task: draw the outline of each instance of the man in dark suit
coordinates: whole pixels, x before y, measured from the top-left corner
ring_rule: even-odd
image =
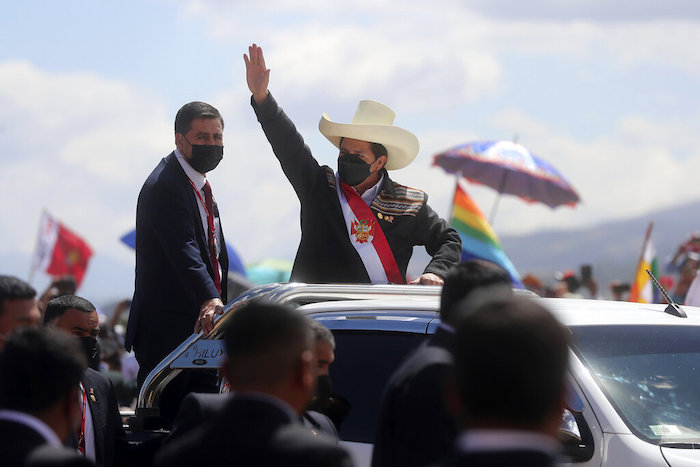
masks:
[[[0,354],[0,462],[3,466],[16,467],[33,465],[76,466],[87,466],[94,465],[91,461],[62,445],[80,422],[79,394],[78,383],[86,364],[77,342],[61,333],[48,329],[23,329],[17,331],[9,338]]]
[[[565,380],[568,363],[568,332],[549,311],[531,298],[504,296],[489,300],[469,310],[459,324],[455,348],[455,365],[457,402],[454,406],[466,430],[458,437],[454,452],[436,465],[455,466],[495,467],[499,466],[548,467],[555,465],[555,459],[560,446],[557,439],[565,397]]]
[[[459,264],[448,273],[441,294],[440,315],[441,323],[435,334],[406,359],[390,378],[384,393],[377,426],[372,462],[373,467],[405,466],[421,466],[440,458],[451,446],[458,433],[457,421],[449,412],[445,402],[445,390],[447,382],[453,377],[453,357],[451,353],[455,338],[454,334],[458,318],[454,305],[475,291],[485,287],[503,288],[510,293],[511,281],[507,272],[495,264],[479,260],[469,260]]]
[[[172,429],[162,444],[166,444],[178,439],[183,435],[191,431],[220,412],[226,404],[231,393],[214,394],[198,393],[190,393],[184,399],[173,422]],[[312,370],[317,383],[314,401],[318,395],[319,384],[330,388],[330,382],[320,383],[328,378],[329,368],[334,359],[335,340],[331,331],[316,320],[310,319],[308,321],[312,331],[314,342],[314,357]],[[302,422],[313,434],[324,433],[337,441],[339,437],[337,429],[329,417],[316,410],[306,410],[301,417]]]
[[[260,466],[352,466],[348,453],[333,441],[322,434],[315,436],[300,422],[300,417],[314,392],[313,361],[313,338],[306,318],[292,309],[279,305],[262,302],[255,302],[236,311],[229,319],[224,335],[227,357],[223,370],[233,393],[218,414],[178,440],[165,446],[156,458],[156,466],[217,466],[221,465]]]
[[[101,466],[120,465],[126,451],[126,439],[118,409],[115,392],[108,377],[89,367],[81,375],[79,400],[82,404],[81,426],[77,434],[76,447],[89,458]],[[44,317],[44,324],[73,335],[79,341],[90,366],[98,368],[99,360],[96,338],[100,331],[98,315],[94,305],[84,298],[73,295],[66,295],[55,298],[48,302]]]
[[[175,151],[163,159],[145,181],[138,199],[136,218],[136,269],[135,290],[124,344],[128,351],[133,346],[140,368],[138,378],[139,388],[153,368],[193,332],[211,332],[215,315],[221,314],[226,298],[228,259],[219,214],[206,174],[217,166],[223,156],[223,119],[215,108],[203,102],[191,102],[180,108],[175,119]],[[161,414],[167,419],[173,417],[180,402],[189,391],[210,392],[217,390],[214,373],[182,371],[161,396]]]

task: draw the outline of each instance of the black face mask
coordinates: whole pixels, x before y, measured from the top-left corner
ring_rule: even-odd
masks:
[[[365,180],[371,175],[370,168],[371,165],[362,160],[357,154],[344,154],[338,158],[338,171],[340,180],[345,183],[351,186],[357,186]]]
[[[88,361],[88,366],[93,369],[99,370],[99,361],[100,363],[98,348],[97,343],[97,339],[93,337],[87,336],[81,336],[83,337],[78,337],[83,351]]]
[[[190,166],[198,172],[204,174],[216,168],[223,157],[223,146],[215,145],[197,145],[190,143],[185,137],[185,140],[191,145],[192,151],[191,158],[187,160]]]

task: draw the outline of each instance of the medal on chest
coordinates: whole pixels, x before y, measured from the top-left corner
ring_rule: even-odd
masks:
[[[375,219],[354,219],[351,224],[351,232],[350,232],[352,241],[359,243],[363,243],[372,242],[374,238],[374,233]]]

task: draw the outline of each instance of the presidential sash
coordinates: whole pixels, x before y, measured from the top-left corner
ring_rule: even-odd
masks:
[[[352,187],[337,179],[336,188],[351,243],[358,253],[373,284],[385,283],[405,284],[393,254],[383,231],[377,220],[369,207]]]

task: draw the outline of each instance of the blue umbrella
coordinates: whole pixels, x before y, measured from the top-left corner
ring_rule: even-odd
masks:
[[[242,262],[239,256],[231,244],[227,243],[226,247],[228,255],[229,265],[229,271],[238,273],[245,277],[246,276],[246,272]],[[135,228],[122,236],[120,239],[124,244],[134,249],[135,249]]]
[[[499,195],[503,193],[518,196],[529,202],[540,202],[552,208],[562,205],[573,206],[581,200],[577,193],[559,171],[545,161],[529,152],[525,147],[515,142],[503,141],[484,141],[462,144],[434,156],[433,165],[441,167],[448,173],[458,174],[473,182],[486,185],[498,191]]]

